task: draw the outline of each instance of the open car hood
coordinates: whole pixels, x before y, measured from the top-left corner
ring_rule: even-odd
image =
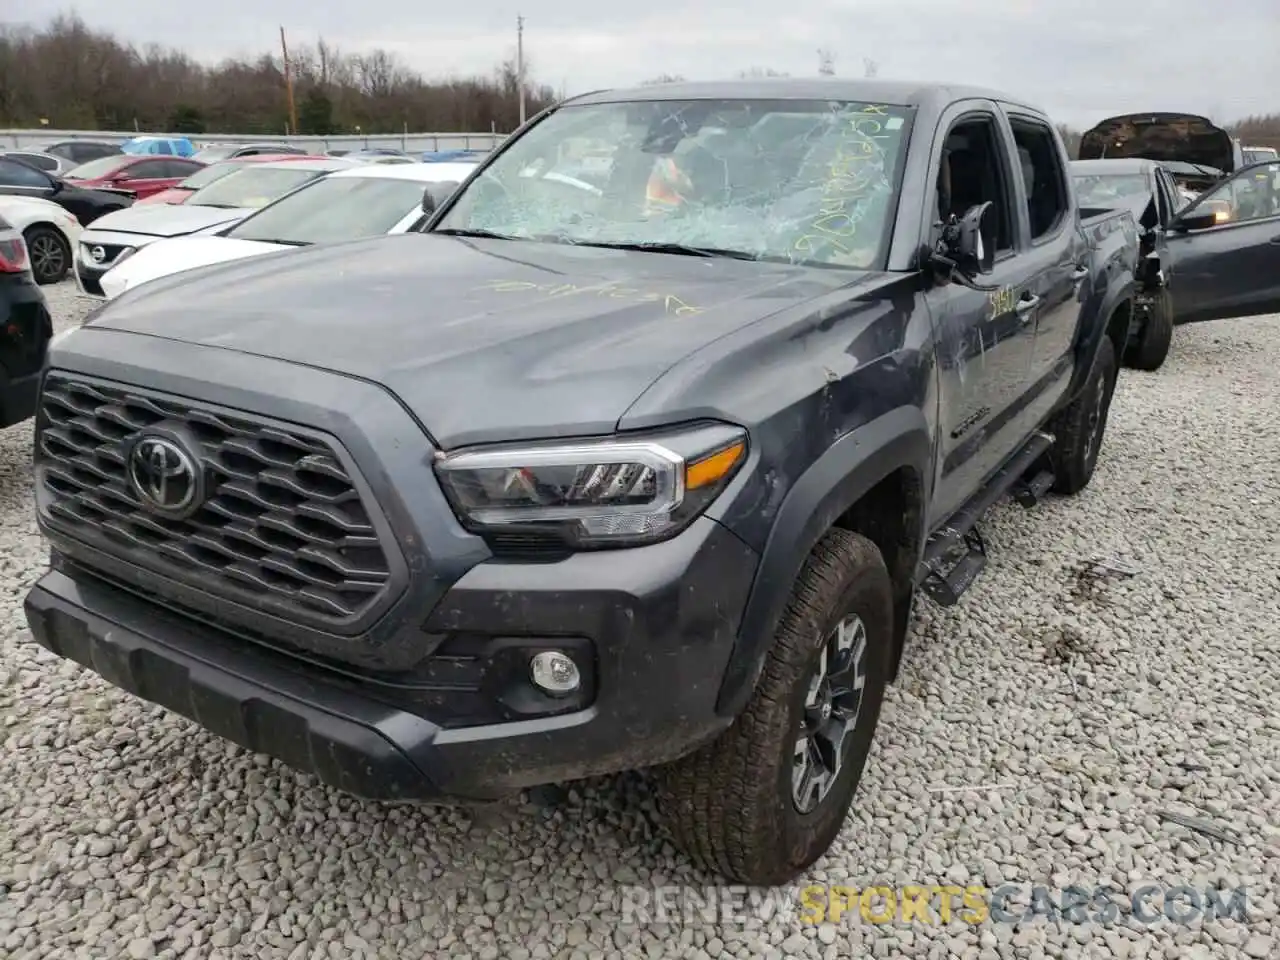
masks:
[[[1112,117],[1102,121],[1082,136],[1078,155],[1081,160],[1129,158],[1141,158],[1164,162],[1182,162],[1210,168],[1218,175],[1231,172],[1234,168],[1233,144],[1229,134],[1204,117],[1189,114],[1156,112]]]

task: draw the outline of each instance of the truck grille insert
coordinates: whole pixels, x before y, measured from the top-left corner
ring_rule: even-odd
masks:
[[[51,521],[83,542],[179,582],[289,620],[340,632],[388,601],[393,577],[389,561],[359,490],[334,444],[298,428],[120,387],[50,374],[44,384],[38,440],[38,476],[46,494],[44,506]],[[164,423],[197,438],[208,479],[208,499],[192,517],[177,521],[144,509],[127,479],[126,458],[131,441],[144,429]]]

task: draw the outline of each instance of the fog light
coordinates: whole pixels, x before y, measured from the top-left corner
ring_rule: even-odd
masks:
[[[581,673],[572,659],[565,654],[555,651],[545,651],[537,654],[530,660],[530,675],[534,684],[549,695],[562,696],[574,692],[581,684]]]

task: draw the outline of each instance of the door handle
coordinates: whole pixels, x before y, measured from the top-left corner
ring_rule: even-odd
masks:
[[[1073,282],[1078,282],[1087,278],[1089,271],[1088,267],[1078,267],[1071,273],[1071,278]]]
[[[1016,305],[1015,310],[1023,324],[1027,323],[1031,318],[1033,309],[1041,303],[1041,297],[1034,295],[1026,295]]]
[[[1280,244],[1280,236],[1276,236],[1271,239],[1270,242],[1272,244]]]

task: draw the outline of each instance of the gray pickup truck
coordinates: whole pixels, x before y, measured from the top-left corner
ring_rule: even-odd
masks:
[[[480,802],[544,783],[651,767],[673,836],[699,864],[746,883],[781,883],[823,855],[844,823],[872,743],[886,685],[896,676],[917,592],[954,604],[986,560],[978,523],[988,506],[1010,493],[1028,507],[1047,494],[1080,492],[1093,477],[1132,312],[1137,231],[1128,211],[1081,220],[1060,139],[1045,114],[1000,93],[943,86],[817,79],[667,85],[578,96],[538,115],[493,153],[416,233],[283,253],[161,279],[125,293],[54,344],[39,403],[35,461],[39,521],[52,546],[51,570],[29,591],[25,610],[36,641],[132,692],[347,791],[374,798]],[[609,144],[608,173],[595,185],[556,170],[570,143]]]

